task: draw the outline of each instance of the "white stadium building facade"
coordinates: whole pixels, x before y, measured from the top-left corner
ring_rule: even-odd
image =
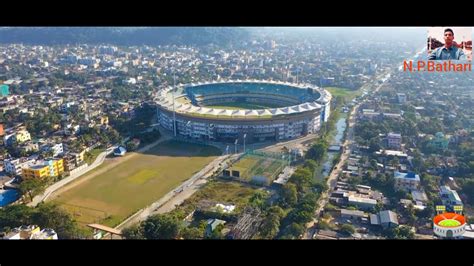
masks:
[[[293,139],[319,131],[322,123],[327,121],[330,114],[331,93],[311,84],[297,84],[274,81],[250,80],[230,80],[180,85],[161,90],[155,100],[158,107],[158,120],[162,126],[180,136],[201,140],[225,142],[232,142],[245,136],[247,143],[267,141],[277,141]],[[258,109],[245,109],[225,108],[226,105],[236,103],[263,106]]]

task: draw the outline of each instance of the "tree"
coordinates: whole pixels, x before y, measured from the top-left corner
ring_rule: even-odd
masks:
[[[33,178],[22,181],[21,184],[20,182],[19,188],[23,195],[24,194],[28,194],[30,198],[30,201],[33,201],[33,198],[37,195],[43,193],[46,187],[47,182],[46,179],[42,179]]]
[[[296,185],[292,183],[288,183],[284,185],[282,189],[282,201],[285,207],[286,206],[294,206],[297,202],[298,198],[297,194],[298,196]]]
[[[371,160],[370,161],[370,168],[373,170],[377,170],[378,168],[378,164],[377,160],[373,159]]]
[[[267,209],[269,210],[267,211],[269,214],[273,214],[277,215],[280,219],[284,217],[285,215],[285,211],[279,206],[273,206]]]
[[[415,236],[410,227],[404,226],[398,226],[400,227],[392,228],[388,228],[384,230],[383,230],[382,234],[386,237],[390,239],[414,239]]]
[[[108,128],[107,132],[109,139],[112,143],[119,143],[121,141],[121,137],[118,131],[112,128]]]
[[[265,219],[262,224],[260,231],[261,236],[265,238],[272,239],[278,234],[280,225],[280,217],[274,213],[270,213]]]
[[[396,227],[395,233],[396,231],[396,238],[399,239],[414,239],[415,236],[410,227],[406,226],[401,226],[397,228]]]
[[[128,141],[130,142],[127,142],[126,147],[127,151],[134,151],[138,148],[138,144],[137,146],[136,143],[132,141]]]
[[[288,215],[288,219],[291,221],[293,221],[300,224],[304,224],[309,222],[313,219],[314,213],[310,211],[298,208],[296,208]]]
[[[419,218],[423,218],[430,219],[434,216],[435,210],[432,202],[429,202],[425,208],[423,210],[419,211],[416,213]]]
[[[264,205],[267,198],[267,194],[263,191],[259,191],[261,190],[254,192],[254,193],[249,200],[249,204],[252,206],[257,207],[261,209]]]
[[[466,181],[462,183],[462,193],[468,196],[468,199],[470,203],[474,203],[474,179],[471,178]]]
[[[327,190],[328,188],[327,182],[324,180],[317,180],[313,182],[313,189],[318,192],[321,193],[323,191]]]
[[[356,186],[361,184],[362,182],[362,177],[360,176],[352,176],[348,179],[348,183],[354,190]]]
[[[309,169],[299,167],[293,174],[289,180],[289,182],[294,183],[297,187],[298,192],[303,192],[304,188],[308,187],[312,182],[313,180],[313,174]]]
[[[159,214],[153,216],[149,218],[142,224],[143,230],[143,234],[146,239],[174,239],[178,236],[181,226],[179,221],[174,217],[168,214]]]
[[[305,229],[303,226],[297,223],[294,222],[285,228],[282,238],[287,238],[291,239],[298,238],[304,233]]]
[[[351,235],[355,233],[355,229],[353,225],[347,224],[343,224],[340,229],[341,232],[347,235]]]
[[[315,161],[311,159],[307,159],[306,161],[305,159],[304,168],[310,169],[309,170],[312,172],[314,172],[318,166],[318,163]]]
[[[137,225],[133,225],[133,226],[125,228],[126,229],[122,230],[123,236],[127,239],[145,239],[143,232],[141,227]]]
[[[306,155],[306,159],[311,159],[317,161],[315,162],[321,161],[326,153],[328,147],[328,143],[325,140],[321,139],[320,139],[307,151]]]
[[[70,214],[64,211],[54,204],[48,203],[44,203],[46,204],[41,204],[33,214],[31,218],[34,224],[36,224],[42,228],[51,228],[55,230],[58,235],[58,238],[66,239],[70,239],[79,238],[83,233],[77,226]]]
[[[32,208],[25,205],[16,205],[8,206],[0,210],[0,229],[17,227],[23,225],[37,225],[41,228],[50,228],[56,231],[59,239],[67,239],[82,238],[85,234],[84,230],[80,230],[76,223],[69,214],[61,209],[56,205],[49,203],[41,203],[37,208]]]
[[[409,204],[406,209],[403,210],[403,216],[407,218],[407,222],[408,224],[413,226],[415,223],[417,218],[415,214],[415,210],[413,206],[413,204]]]
[[[9,228],[17,227],[23,225],[30,224],[31,220],[31,216],[35,209],[29,207],[25,205],[9,205],[0,210],[0,229],[6,227],[11,227]]]
[[[204,235],[204,231],[202,228],[192,227],[187,227],[182,229],[180,234],[182,238],[187,239],[202,239]]]
[[[381,148],[381,144],[379,139],[377,138],[372,138],[371,140],[370,138],[369,145],[369,152],[375,152],[380,150]]]
[[[319,220],[318,224],[317,225],[318,229],[325,230],[331,229],[329,228],[331,227],[329,223],[323,220]]]

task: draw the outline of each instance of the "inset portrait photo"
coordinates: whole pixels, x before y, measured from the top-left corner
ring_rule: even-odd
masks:
[[[428,29],[428,39],[427,44],[428,60],[465,60],[472,61],[472,27],[432,27]]]

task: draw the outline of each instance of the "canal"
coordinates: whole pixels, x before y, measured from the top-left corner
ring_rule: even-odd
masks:
[[[336,131],[330,141],[330,145],[341,145],[344,134],[344,132],[346,128],[346,116],[344,113],[344,116],[339,119],[336,124]],[[338,152],[329,151],[326,156],[321,172],[316,177],[320,179],[324,179],[327,175],[328,176],[331,170],[334,158],[340,153]]]

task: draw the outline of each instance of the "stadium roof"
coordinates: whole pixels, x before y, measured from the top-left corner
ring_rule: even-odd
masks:
[[[310,84],[296,84],[285,82],[255,80],[231,80],[227,81],[216,81],[204,83],[190,84],[181,85],[182,87],[191,86],[195,86],[207,84],[232,83],[247,83],[252,82],[276,84],[290,86],[297,88],[304,89],[312,88],[317,90],[321,94],[320,98],[315,101],[305,102],[301,104],[279,108],[270,108],[257,110],[247,109],[234,110],[217,108],[212,108],[195,106],[189,103],[184,103],[174,100],[171,91],[174,89],[171,87],[161,90],[158,96],[157,103],[162,107],[170,111],[174,109],[176,113],[181,114],[208,116],[217,116],[225,118],[237,117],[244,118],[268,118],[268,116],[277,115],[284,115],[320,109],[322,108],[321,104],[324,104],[330,101],[332,97],[330,93],[315,86]]]

